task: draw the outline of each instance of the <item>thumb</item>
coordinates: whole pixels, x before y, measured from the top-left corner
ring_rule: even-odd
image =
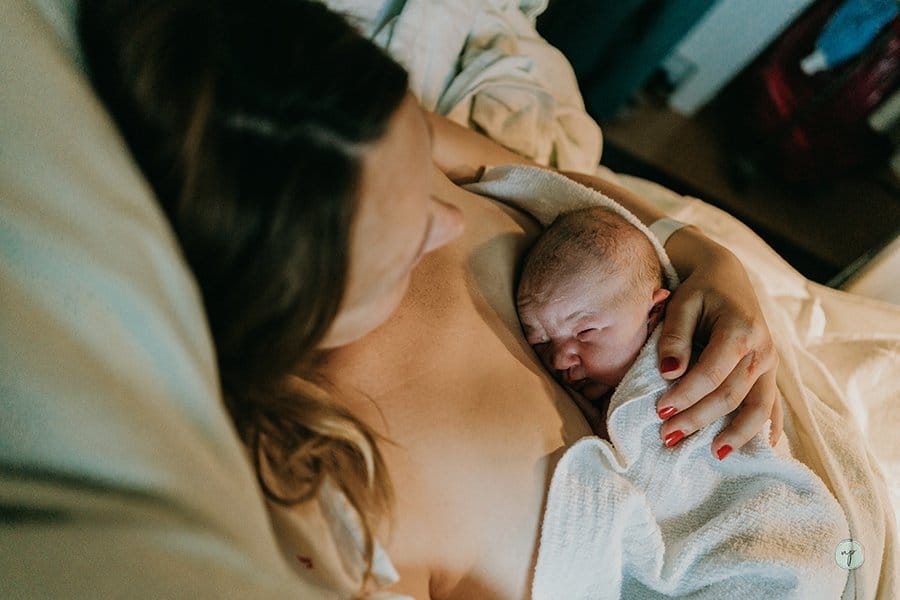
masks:
[[[686,370],[690,360],[693,337],[702,311],[702,298],[699,294],[691,299],[680,301],[676,293],[670,300],[666,312],[658,345],[658,351],[660,359],[659,368],[661,375],[666,379],[671,380],[680,377]]]

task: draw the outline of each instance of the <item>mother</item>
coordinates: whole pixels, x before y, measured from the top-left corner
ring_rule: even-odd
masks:
[[[94,80],[165,209],[199,283],[213,334],[227,406],[256,466],[260,484],[273,505],[298,506],[319,494],[325,481],[341,490],[360,516],[369,558],[378,537],[402,575],[398,589],[422,598],[527,597],[549,477],[562,450],[591,430],[571,400],[543,371],[520,333],[512,300],[515,263],[537,229],[527,217],[462,190],[451,181],[474,177],[481,165],[524,160],[474,134],[421,111],[407,91],[404,71],[322,5],[292,0],[267,3],[265,10],[247,4],[174,0],[134,3],[113,1],[84,3],[81,35]],[[665,246],[686,283],[673,295],[660,351],[668,378],[684,374],[694,336],[709,344],[699,360],[665,402],[679,411],[661,427],[661,437],[679,429],[689,434],[745,401],[733,423],[715,439],[713,448],[743,445],[772,416],[778,437],[781,419],[774,386],[776,360],[764,321],[741,265],[731,254],[690,228],[677,232]],[[626,205],[648,224],[661,216],[626,191],[602,180],[579,177]]]

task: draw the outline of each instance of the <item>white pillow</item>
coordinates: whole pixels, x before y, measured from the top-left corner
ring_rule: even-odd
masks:
[[[74,2],[6,0],[0,4],[0,427],[0,556],[0,597],[144,597],[304,596],[308,588],[290,575],[278,552],[254,476],[221,402],[212,344],[199,294],[168,225],[110,119],[94,95],[74,56]]]

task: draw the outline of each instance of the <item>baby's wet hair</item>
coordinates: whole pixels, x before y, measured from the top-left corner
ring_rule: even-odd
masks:
[[[612,209],[600,206],[581,209],[559,215],[530,248],[525,258],[519,282],[520,289],[525,284],[534,289],[578,275],[603,279],[628,274],[631,282],[626,295],[616,301],[624,302],[640,295],[651,285],[655,290],[663,286],[663,275],[658,256],[652,244],[645,234]]]

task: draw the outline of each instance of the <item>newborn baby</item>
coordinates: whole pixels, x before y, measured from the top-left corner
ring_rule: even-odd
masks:
[[[528,342],[535,350],[545,366],[567,387],[605,416],[603,407],[664,315],[664,307],[670,291],[664,288],[662,269],[656,251],[645,234],[618,214],[604,207],[594,207],[566,213],[557,218],[532,247],[526,258],[518,289],[517,300],[518,313]],[[579,402],[595,430],[602,429],[588,406]]]
[[[834,548],[853,535],[843,510],[822,481],[809,468],[791,457],[785,436],[774,450],[769,444],[769,425],[724,460],[710,452],[712,441],[732,417],[726,415],[670,448],[660,442],[660,419],[655,410],[659,400],[672,384],[659,374],[657,346],[669,290],[678,283],[662,248],[643,230],[613,208],[590,208],[562,215],[553,222],[527,255],[518,288],[517,306],[525,334],[544,364],[571,392],[598,437],[587,436],[570,447],[558,462],[549,488],[531,597],[594,600],[601,598],[832,598],[853,596],[854,579],[835,564]],[[542,190],[549,199],[569,190]]]
[[[725,416],[677,446],[663,449],[659,441],[659,420],[653,408],[670,384],[657,372],[659,329],[669,291],[664,286],[664,258],[646,234],[613,210],[598,207],[567,213],[555,220],[528,253],[519,285],[517,303],[524,332],[543,363],[573,394],[597,436],[584,438],[567,451],[556,468],[548,497],[534,582],[533,598],[611,598],[836,598],[852,581],[834,562],[833,550],[840,541],[852,537],[843,511],[820,479],[783,448],[777,451],[768,446],[768,426],[725,462],[709,454],[710,442],[727,420]],[[596,575],[598,563],[608,567]]]

